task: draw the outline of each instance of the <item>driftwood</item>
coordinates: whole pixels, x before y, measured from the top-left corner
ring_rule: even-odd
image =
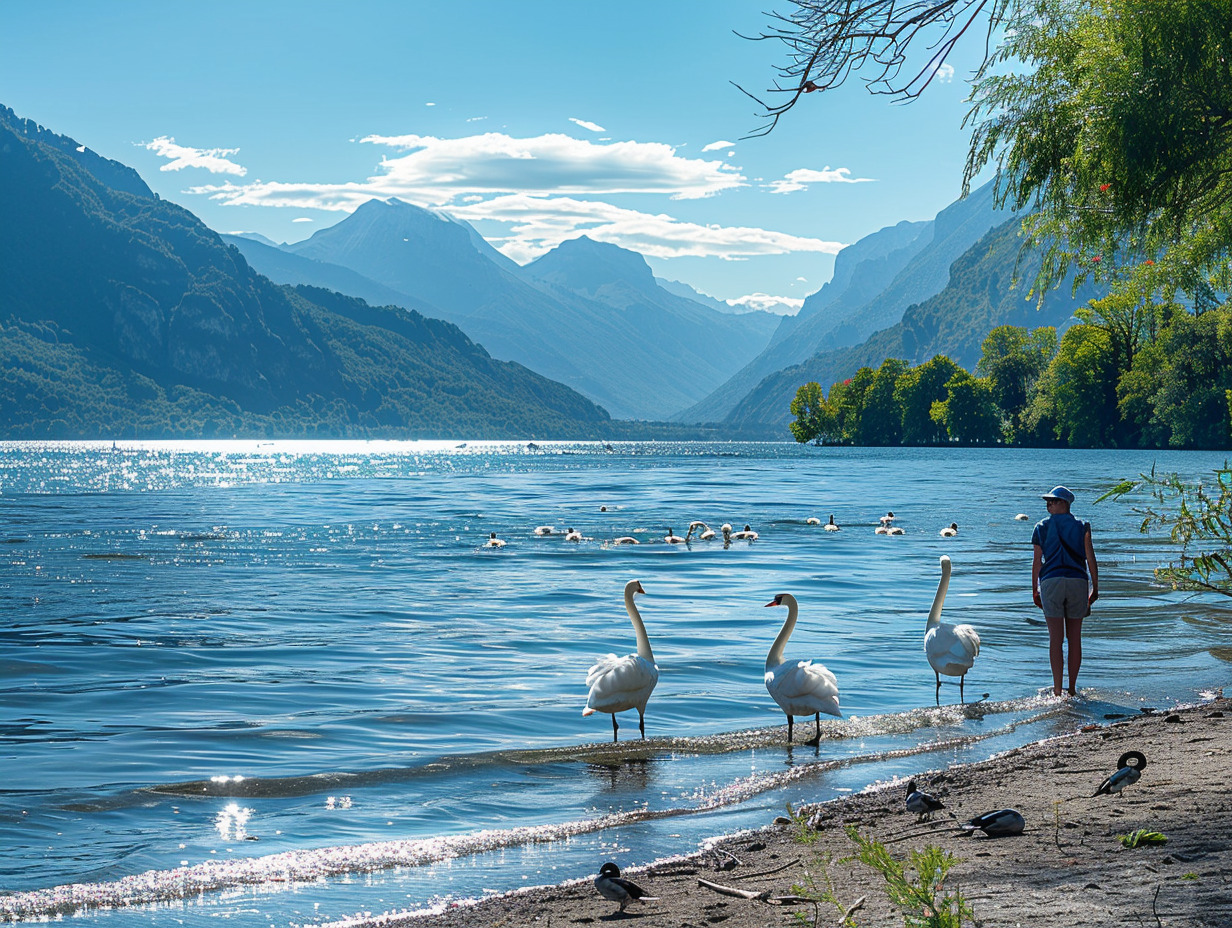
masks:
[[[774,895],[771,891],[753,892],[712,882],[698,877],[698,884],[722,895],[766,903],[772,905],[791,905],[810,904],[817,906],[818,900],[814,898],[792,894]],[[844,918],[848,917],[853,913],[863,907],[866,897],[861,897],[845,911]]]
[[[744,880],[757,878],[774,874],[782,871],[800,863],[800,858],[796,858],[775,868],[745,874],[736,874],[734,878]]]

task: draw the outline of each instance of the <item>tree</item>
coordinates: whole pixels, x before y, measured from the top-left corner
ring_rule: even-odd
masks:
[[[1065,332],[1056,355],[1040,380],[1024,420],[1024,430],[1045,439],[1045,431],[1051,431],[1053,437],[1072,447],[1105,447],[1113,443],[1114,430],[1117,423],[1116,381],[1111,347],[1106,332],[1091,325],[1075,325]]]
[[[1037,285],[1041,290],[1076,271],[1076,284],[1091,276],[1121,285],[1147,260],[1162,266],[1161,272],[1193,295],[1212,284],[1226,291],[1232,254],[1232,5],[1223,0],[1020,0],[1012,5],[1001,44],[976,75],[968,123],[974,130],[964,179],[968,185],[988,163],[997,166],[999,201],[1016,209],[1033,208],[1024,225],[1033,242],[1045,248]]]
[[[987,378],[976,378],[966,371],[959,369],[946,384],[947,398],[943,401],[934,402],[930,417],[944,428],[949,439],[967,444],[992,444],[1001,439],[1001,415],[994,398],[991,383]]]
[[[1057,352],[1057,339],[1055,327],[1042,327],[1031,332],[1019,326],[1005,325],[993,329],[982,343],[982,355],[976,367],[977,372],[988,379],[993,398],[1006,419],[1006,439],[1016,442],[1021,436],[1022,418],[1035,385]]]
[[[946,385],[961,369],[945,355],[937,355],[928,361],[901,375],[896,382],[894,396],[901,413],[903,444],[939,444],[947,439],[945,425],[931,418],[934,403],[944,402],[948,396]]]
[[[900,408],[896,400],[895,389],[899,377],[907,371],[909,366],[903,359],[887,358],[874,374],[866,392],[858,439],[858,444],[892,446],[900,444],[902,439],[902,417]]]
[[[748,37],[758,41],[780,41],[787,49],[786,61],[779,66],[772,93],[789,95],[783,103],[771,105],[739,87],[762,107],[765,124],[752,135],[767,135],[785,113],[793,108],[803,94],[837,89],[854,73],[863,73],[869,92],[903,100],[915,99],[927,88],[956,44],[970,33],[984,38],[988,50],[993,32],[1017,3],[1006,0],[792,0],[790,13],[769,13],[774,25],[759,35]],[[924,55],[909,63],[916,45],[925,46]]]
[[[875,378],[875,373],[870,367],[861,367],[853,377],[833,385],[829,394],[829,402],[834,413],[841,441],[850,444],[861,440],[863,415],[868,391]]]
[[[818,445],[830,440],[835,430],[835,417],[822,392],[820,385],[815,382],[807,382],[800,387],[790,406],[790,410],[796,418],[789,426],[792,433],[798,443],[812,443]]]
[[[1153,469],[1149,474],[1140,474],[1138,479],[1124,481],[1103,495],[1100,500],[1111,497],[1119,499],[1127,495],[1146,491],[1150,501],[1134,510],[1144,517],[1139,530],[1145,534],[1155,527],[1167,528],[1172,541],[1182,546],[1179,560],[1155,570],[1156,577],[1176,589],[1232,595],[1232,470],[1227,463],[1214,471],[1212,483],[1187,482],[1174,473],[1158,475]]]

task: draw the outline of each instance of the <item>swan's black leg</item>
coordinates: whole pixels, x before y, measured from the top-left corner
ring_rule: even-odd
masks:
[[[644,741],[645,738],[644,717],[643,712],[639,708],[639,729],[641,733],[641,737]]]
[[[810,744],[819,746],[820,742],[820,729],[819,712],[815,714],[815,738],[810,742]]]
[[[789,745],[792,741],[793,737],[792,733],[793,731],[793,718],[791,714],[787,714],[788,733],[788,737]]]
[[[965,675],[960,676],[960,702],[965,702],[964,691]]]
[[[939,697],[941,682],[939,678],[939,673],[935,671],[936,685],[936,691],[935,693],[936,703],[939,707]]]
[[[618,740],[617,733],[618,727],[615,713],[612,714],[613,740],[615,744]]]

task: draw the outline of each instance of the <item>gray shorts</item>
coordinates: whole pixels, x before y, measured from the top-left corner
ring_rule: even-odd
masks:
[[[1081,619],[1090,614],[1088,579],[1084,578],[1057,577],[1040,580],[1041,601],[1045,618]]]

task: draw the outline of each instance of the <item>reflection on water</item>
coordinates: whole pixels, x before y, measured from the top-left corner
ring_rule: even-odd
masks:
[[[193,898],[184,908],[126,909],[122,924],[213,924],[242,904],[280,928],[360,911],[421,906],[445,893],[463,896],[586,875],[603,848],[640,860],[693,850],[709,834],[765,824],[786,802],[825,798],[1145,708],[1193,700],[1227,682],[1229,608],[1177,595],[1155,584],[1150,570],[1173,552],[1166,539],[1142,537],[1127,506],[1090,502],[1116,481],[1153,465],[1196,475],[1223,462],[1208,454],[937,449],[816,449],[787,445],[579,444],[468,443],[466,448],[390,443],[0,446],[3,623],[0,627],[0,735],[6,778],[0,801],[2,911],[75,912],[79,906]],[[1031,526],[1044,513],[1037,494],[1061,481],[1079,493],[1078,515],[1093,520],[1103,594],[1084,630],[1083,699],[1063,702],[1036,695],[1049,683],[1046,632],[1029,598]],[[765,655],[779,627],[761,606],[784,590],[800,599],[800,618],[788,655],[819,660],[837,675],[845,718],[826,720],[820,746],[786,745],[784,718],[763,687]],[[642,743],[625,719],[616,745],[606,716],[583,717],[586,670],[599,655],[634,650],[620,591],[632,576],[644,581],[640,606],[661,672]],[[947,685],[938,708],[921,641],[943,553],[955,566],[943,619],[975,624],[983,643],[961,707]],[[693,521],[754,527],[757,542],[664,544],[658,538]],[[373,876],[314,885],[312,906],[283,888],[363,871]],[[582,543],[532,533],[543,524],[577,527]],[[904,536],[874,536],[879,515],[893,509]],[[234,899],[197,893],[238,885],[258,887]],[[480,548],[492,530],[508,544],[498,552]],[[807,523],[835,514],[841,533]],[[963,527],[953,539],[937,535],[951,521]]]

